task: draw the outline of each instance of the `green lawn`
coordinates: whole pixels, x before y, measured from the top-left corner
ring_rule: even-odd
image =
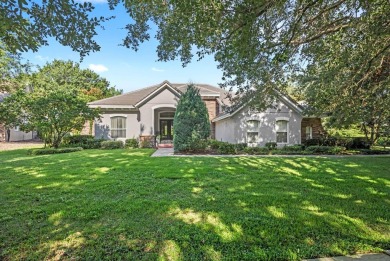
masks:
[[[376,252],[390,247],[390,157],[311,158],[307,157],[274,158],[238,157],[216,158],[198,157],[150,158],[151,150],[87,150],[75,153],[39,156],[27,156],[25,150],[0,152],[0,258],[5,260],[34,259],[95,260],[99,259],[174,260],[188,259],[225,260],[261,260],[266,259],[281,260],[340,255],[359,252]]]

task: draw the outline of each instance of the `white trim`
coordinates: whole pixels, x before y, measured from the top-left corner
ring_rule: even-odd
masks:
[[[162,111],[158,112],[158,119],[174,119],[174,117],[161,117],[161,115],[160,117],[161,113],[166,113],[167,112],[171,113],[175,113],[175,111]]]
[[[176,109],[176,105],[172,104],[159,104],[151,107],[152,109],[153,110],[158,109],[156,108],[161,108],[165,107],[174,108]]]
[[[110,118],[115,117],[122,117],[127,118],[127,115],[119,114],[110,114],[109,118],[110,116]]]
[[[214,97],[220,97],[220,94],[200,94],[201,97],[209,97],[207,96]]]
[[[155,113],[155,109],[160,108],[172,108],[176,109],[176,106],[173,104],[157,104],[159,105],[152,106],[152,118],[153,132],[155,133],[156,129],[155,131],[155,125],[154,127],[155,121],[155,116],[154,118]],[[158,127],[160,127],[159,125]]]
[[[91,108],[99,108],[112,109],[110,108],[115,109],[119,108],[122,109],[131,109],[135,108],[134,106],[130,105],[87,105]]]
[[[288,117],[277,117],[275,118],[275,122],[278,121],[285,121],[289,122],[290,120],[290,118]]]
[[[157,93],[162,89],[166,87],[170,89],[171,91],[172,92],[178,96],[182,96],[181,95],[176,89],[169,85],[169,83],[165,82],[163,84],[151,93],[149,94],[141,100],[135,104],[135,107],[138,107],[143,104],[143,102],[152,96]]]

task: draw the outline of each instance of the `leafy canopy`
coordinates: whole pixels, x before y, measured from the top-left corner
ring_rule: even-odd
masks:
[[[175,151],[186,151],[198,149],[204,139],[208,138],[210,134],[210,124],[208,112],[205,104],[202,100],[198,89],[194,85],[190,84],[187,88],[186,92],[182,94],[178,102],[174,118],[173,126],[174,128],[174,147]]]
[[[150,21],[157,25],[156,38],[160,41],[157,50],[160,61],[166,61],[180,58],[184,65],[188,64],[195,55],[200,59],[207,54],[213,54],[224,74],[222,87],[238,87],[241,102],[246,99],[258,103],[268,99],[263,99],[265,95],[272,96],[275,88],[285,90],[289,87],[296,86],[318,110],[310,112],[319,114],[332,112],[333,122],[336,126],[355,123],[362,123],[364,128],[368,126],[374,132],[389,121],[388,111],[389,97],[390,23],[390,2],[386,0],[354,0],[304,1],[284,0],[277,1],[267,0],[229,0],[225,1],[203,0],[191,1],[172,0],[159,2],[151,1],[126,1],[126,8],[136,23],[127,26],[128,34],[124,41],[124,45],[137,50],[139,45],[150,38]],[[117,1],[110,1],[114,6]]]
[[[64,86],[70,89],[75,90],[89,102],[117,95],[122,93],[122,90],[116,90],[115,87],[110,86],[110,82],[89,69],[81,69],[78,63],[70,61],[54,60],[54,61],[45,65],[36,73],[32,74],[32,84],[34,89],[41,89],[43,90],[48,89],[52,91],[53,85]]]
[[[83,57],[92,51],[98,51],[101,47],[92,39],[96,34],[96,27],[109,18],[99,17],[89,17],[94,8],[92,4],[88,2],[84,2],[78,3],[74,0],[68,1],[46,0],[42,1],[22,0],[6,0],[0,2],[0,39],[9,49],[13,53],[30,50],[37,51],[40,46],[47,45],[47,37],[54,37],[61,45],[69,46]]]
[[[30,64],[26,64],[22,62],[21,54],[15,54],[11,52],[7,49],[5,45],[0,42],[0,92],[13,92],[21,88],[25,87],[27,74],[30,72]]]

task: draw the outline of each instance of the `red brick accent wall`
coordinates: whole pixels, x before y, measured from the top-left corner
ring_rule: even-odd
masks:
[[[301,128],[301,140],[302,144],[305,140],[306,142],[306,128],[307,126],[311,126],[312,128],[312,138],[318,138],[322,137],[325,133],[325,131],[323,127],[321,122],[321,118],[304,118],[302,119]]]
[[[211,133],[210,132],[211,138],[215,138],[215,124],[210,122],[212,121],[211,120],[215,118],[217,116],[218,112],[218,107],[219,105],[215,98],[213,99],[203,99],[206,105],[206,107],[208,111],[209,116]]]

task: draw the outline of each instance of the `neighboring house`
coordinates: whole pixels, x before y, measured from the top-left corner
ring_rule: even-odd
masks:
[[[206,105],[209,115],[211,127],[211,138],[232,143],[247,143],[252,146],[264,146],[265,142],[276,141],[281,145],[299,144],[308,138],[316,137],[323,131],[320,118],[304,117],[303,108],[290,98],[280,94],[276,109],[268,109],[263,112],[250,111],[248,106],[243,106],[228,113],[223,110],[229,105],[226,91],[217,87],[205,84],[194,84],[199,89],[202,99]],[[162,83],[120,95],[88,103],[91,108],[101,108],[101,121],[95,121],[93,132],[96,138],[117,139],[139,138],[141,140],[158,138],[162,143],[171,142],[173,138],[173,120],[178,99],[186,90],[188,84],[175,84],[166,81]]]
[[[36,132],[24,132],[20,130],[19,126],[14,127],[16,128],[11,128],[8,132],[4,125],[0,122],[0,142],[3,142],[8,141],[8,135],[9,137],[9,141],[23,141],[32,140],[36,138]],[[10,95],[11,94],[5,93],[0,93],[0,102],[3,102],[4,99]]]

